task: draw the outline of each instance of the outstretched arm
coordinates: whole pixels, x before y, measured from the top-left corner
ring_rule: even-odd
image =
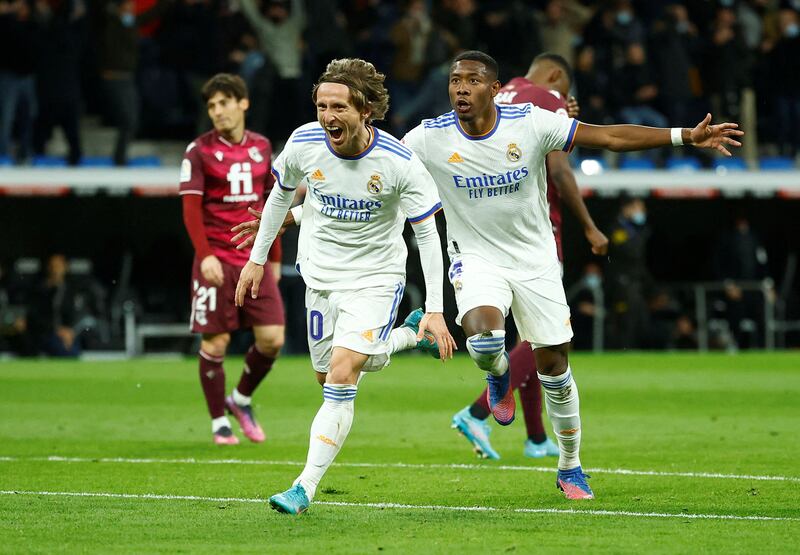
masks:
[[[602,126],[580,123],[575,133],[574,144],[584,147],[606,149],[619,152],[647,149],[666,146],[692,145],[702,148],[714,148],[726,156],[731,156],[727,146],[742,146],[736,137],[740,137],[745,133],[738,129],[738,123],[724,123],[710,126],[711,118],[710,112],[694,129],[684,128],[656,128],[633,125],[614,125]]]
[[[608,247],[608,239],[596,226],[582,198],[568,160],[568,156],[565,152],[554,151],[547,154],[547,172],[555,184],[562,199],[579,222],[583,229],[585,237],[590,244],[594,255],[606,255]]]

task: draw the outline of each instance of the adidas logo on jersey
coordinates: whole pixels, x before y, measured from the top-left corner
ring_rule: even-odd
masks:
[[[455,152],[446,160],[450,163],[457,163],[462,162],[464,161],[462,157],[456,152]]]
[[[311,178],[318,181],[324,181],[326,178],[319,168],[312,173]]]

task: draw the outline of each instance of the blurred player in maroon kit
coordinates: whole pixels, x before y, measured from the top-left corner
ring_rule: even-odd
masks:
[[[245,112],[250,106],[245,82],[236,75],[218,74],[205,83],[201,92],[214,128],[188,144],[181,167],[180,180],[184,223],[195,250],[192,274],[191,330],[202,334],[199,362],[200,380],[211,417],[214,443],[223,445],[238,444],[225,410],[236,417],[245,436],[255,442],[264,441],[264,433],[253,417],[251,398],[256,388],[270,370],[284,342],[284,324],[283,305],[276,282],[281,258],[280,243],[274,243],[269,258],[273,271],[265,274],[257,300],[248,298],[242,308],[234,305],[234,293],[241,269],[249,259],[250,249],[238,250],[230,243],[230,228],[249,216],[248,207],[261,208],[272,186],[271,167],[272,148],[269,139],[245,129]],[[251,326],[256,340],[246,354],[243,373],[236,388],[226,398],[223,362],[232,331]]]
[[[534,59],[525,77],[515,77],[501,88],[495,99],[498,104],[517,104],[529,102],[541,108],[570,117],[577,117],[577,105],[568,107],[567,96],[572,84],[572,70],[564,58],[554,54],[544,53]],[[561,203],[562,199],[578,219],[594,254],[603,255],[607,252],[608,240],[594,223],[582,199],[569,163],[567,152],[556,151],[548,154],[546,159],[548,188],[547,195],[559,259],[563,265]],[[524,454],[530,457],[559,456],[558,446],[545,434],[542,418],[542,397],[533,350],[528,342],[521,342],[509,354],[512,389],[518,389],[528,435],[525,445]],[[476,452],[484,458],[499,459],[499,455],[491,446],[488,436],[491,431],[486,421],[491,412],[488,403],[485,389],[472,404],[455,415],[451,425],[461,432],[473,445]]]

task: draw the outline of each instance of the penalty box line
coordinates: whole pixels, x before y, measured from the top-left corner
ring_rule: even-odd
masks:
[[[24,457],[0,456],[0,462],[27,462],[100,463],[135,464],[179,464],[224,465],[304,466],[306,462],[296,461],[257,460],[237,459],[199,459],[191,458],[169,459],[143,458],[100,457],[96,458],[51,456],[43,457]],[[698,472],[678,472],[646,470],[586,468],[584,472],[591,473],[634,476],[675,477],[767,481],[800,482],[800,477],[773,475],[757,475]],[[335,462],[337,467],[364,468],[388,468],[434,470],[492,470],[537,472],[554,473],[556,469],[548,467],[483,464],[451,464],[381,463]]]
[[[671,518],[707,520],[754,521],[800,521],[800,518],[757,515],[706,514],[696,513],[676,513],[642,512],[584,509],[526,508],[502,508],[482,506],[419,505],[395,503],[366,503],[315,501],[312,505],[352,508],[363,508],[466,512],[508,512],[522,514],[552,514],[586,516],[599,516],[645,518]],[[0,495],[6,496],[21,495],[27,496],[125,499],[140,500],[195,501],[221,503],[233,502],[266,504],[266,500],[258,498],[212,497],[185,495],[112,493],[108,492],[72,492],[0,490]]]

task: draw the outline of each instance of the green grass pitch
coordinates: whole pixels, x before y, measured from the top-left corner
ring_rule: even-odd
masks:
[[[587,502],[567,502],[554,486],[556,460],[523,458],[524,425],[521,416],[508,429],[493,425],[492,441],[503,460],[477,461],[465,440],[448,427],[452,415],[471,401],[482,386],[481,374],[463,354],[445,365],[426,357],[397,357],[389,368],[361,382],[352,432],[308,512],[297,518],[269,511],[265,498],[290,486],[305,459],[309,426],[322,397],[307,358],[282,358],[254,396],[257,413],[268,436],[264,444],[214,447],[193,359],[92,362],[39,360],[0,362],[0,553],[578,553],[799,553],[800,544],[800,357],[797,353],[736,355],[634,354],[572,355],[572,365],[581,393],[583,424],[582,460],[597,498]],[[242,359],[227,359],[228,390],[238,379]]]

